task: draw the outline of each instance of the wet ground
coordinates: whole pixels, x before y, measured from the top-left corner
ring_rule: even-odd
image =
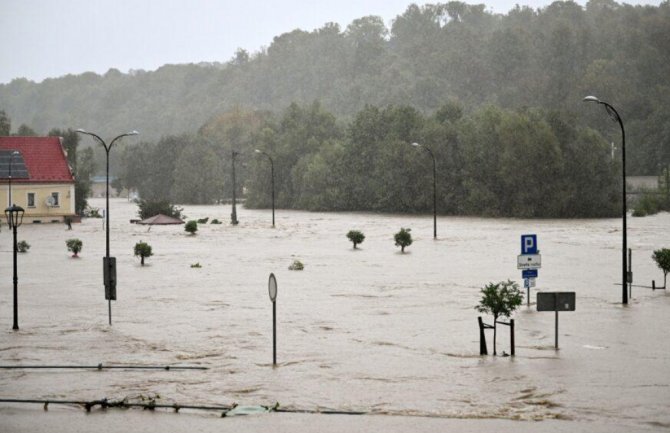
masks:
[[[422,426],[440,420],[461,430],[478,421],[502,429],[519,419],[516,429],[556,431],[558,426],[615,426],[621,430],[670,429],[670,340],[666,324],[670,306],[670,294],[634,286],[629,306],[621,306],[621,220],[523,220],[439,217],[437,241],[432,239],[432,217],[344,213],[314,213],[277,210],[277,227],[272,230],[270,211],[238,208],[239,226],[229,225],[230,206],[186,206],[189,219],[208,217],[223,220],[224,225],[201,224],[196,236],[188,236],[180,225],[147,227],[130,224],[137,207],[122,199],[111,200],[111,251],[118,261],[118,300],[112,303],[113,326],[109,326],[101,272],[106,238],[101,219],[87,219],[67,232],[64,225],[28,225],[19,227],[19,237],[32,245],[29,253],[19,255],[19,332],[12,331],[11,238],[5,226],[0,234],[0,276],[5,276],[0,303],[0,365],[74,365],[121,364],[205,366],[207,371],[158,371],[0,370],[0,398],[92,400],[101,398],[139,400],[150,398],[169,404],[275,405],[291,409],[362,411],[381,416],[360,423],[381,423],[380,432],[399,419],[418,415]],[[536,233],[543,260],[536,287],[530,291],[533,304],[538,291],[576,291],[576,311],[560,313],[559,350],[554,350],[554,313],[539,313],[525,303],[516,314],[516,357],[480,357],[476,306],[484,283],[509,279],[522,282],[516,264],[521,234]],[[643,218],[629,218],[628,240],[633,252],[634,284],[648,286],[664,276],[651,260],[652,250],[670,246],[670,213]],[[266,285],[270,271],[278,277],[278,367],[272,368],[272,308]],[[0,406],[16,431],[35,425],[30,406]],[[414,242],[403,255],[394,245],[393,234],[403,227],[411,227]],[[142,268],[132,249],[140,239],[152,245],[154,254]],[[53,417],[76,432],[80,412],[62,409]],[[70,258],[64,240],[79,237],[84,245],[79,259]],[[344,235],[353,228],[365,232],[366,240],[355,251]],[[258,415],[250,425],[268,426],[284,414]],[[499,330],[498,351],[510,352],[508,329]],[[187,414],[188,419],[210,423],[211,415]],[[287,270],[296,258],[306,265],[303,271]],[[313,422],[296,421],[296,430],[308,431]],[[93,199],[92,205],[104,208],[104,200]],[[38,405],[31,409],[47,422]]]

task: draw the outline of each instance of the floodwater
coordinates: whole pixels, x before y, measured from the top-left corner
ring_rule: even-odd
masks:
[[[158,371],[0,370],[0,398],[89,400],[155,397],[162,403],[268,405],[299,409],[357,410],[380,414],[472,419],[527,420],[561,420],[575,425],[609,423],[630,430],[670,428],[670,402],[670,294],[634,286],[629,306],[621,306],[621,219],[585,220],[529,220],[438,217],[438,240],[432,240],[432,217],[345,213],[317,213],[277,210],[277,228],[271,229],[271,211],[238,208],[239,226],[229,225],[230,206],[185,206],[189,219],[208,217],[223,220],[223,225],[200,225],[196,236],[188,236],[180,225],[147,227],[129,223],[137,208],[123,199],[111,199],[111,252],[118,262],[118,300],[112,303],[113,326],[109,326],[101,272],[106,240],[101,219],[86,219],[68,232],[62,224],[27,225],[19,227],[19,239],[29,241],[30,252],[19,255],[19,331],[12,331],[11,237],[4,224],[0,239],[0,358],[2,365],[75,365],[120,364],[205,366],[207,371]],[[512,279],[522,283],[516,264],[521,234],[536,233],[543,260],[530,308],[525,303],[516,314],[516,357],[479,356],[477,315],[480,288],[488,282]],[[634,284],[649,286],[653,278],[661,286],[663,275],[651,260],[652,250],[670,246],[670,213],[629,220],[628,240],[633,250]],[[536,312],[534,303],[537,291],[576,291],[576,311],[560,313],[558,350],[554,350],[554,313]],[[272,271],[277,277],[278,367],[272,368],[272,308],[266,283]],[[402,255],[394,245],[393,233],[410,226],[415,241]],[[154,252],[143,268],[133,254],[133,245],[141,240],[150,243]],[[79,259],[70,258],[64,240],[79,237],[84,245]],[[365,232],[366,240],[356,251],[344,235],[353,228]],[[508,329],[499,327],[498,353],[510,350]],[[306,265],[303,271],[287,270],[296,258]],[[104,208],[104,199],[91,199],[91,205]],[[493,333],[487,333],[490,353]]]

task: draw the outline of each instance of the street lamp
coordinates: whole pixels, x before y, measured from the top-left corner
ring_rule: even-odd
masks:
[[[20,154],[19,152],[15,150],[10,155],[9,165],[8,180],[8,206],[12,206],[13,205],[12,198],[12,170],[13,160],[15,156],[19,156]]]
[[[258,149],[255,150],[256,153],[266,155],[269,160],[271,164],[271,178],[272,200],[272,226],[274,229],[275,225],[275,195],[274,172],[274,167],[273,160],[270,156],[269,154]]]
[[[236,205],[236,188],[235,165],[235,159],[240,153],[233,150],[232,153],[232,201],[231,224],[236,225],[240,222],[237,220]]]
[[[109,153],[116,141],[124,137],[129,136],[138,135],[138,131],[133,131],[119,135],[112,140],[108,146],[99,135],[78,128],[75,132],[91,136],[99,142],[104,147],[106,154],[106,209],[105,213],[106,221],[106,254],[103,260],[103,279],[105,287],[105,296],[108,301],[109,321],[109,325],[112,325],[111,310],[111,300],[116,300],[116,275],[115,258],[110,257],[110,223],[109,200]]]
[[[627,305],[628,301],[627,281],[628,283],[627,260],[627,214],[626,191],[626,173],[625,150],[625,132],[622,120],[618,113],[613,106],[606,102],[600,100],[594,96],[587,96],[582,100],[586,102],[594,102],[603,105],[612,120],[618,122],[621,129],[622,137],[622,177],[623,181],[622,198],[622,219],[623,225],[622,260],[622,303]]]
[[[410,144],[415,147],[420,147],[426,150],[430,155],[432,159],[433,163],[433,199],[434,233],[434,239],[437,239],[436,217],[437,219],[436,202],[437,201],[436,194],[436,160],[434,155],[432,151],[427,147],[415,142]]]
[[[17,227],[21,225],[24,213],[24,209],[20,206],[12,205],[4,210],[8,225],[13,231],[13,330],[19,330],[18,321],[18,284],[17,261]]]

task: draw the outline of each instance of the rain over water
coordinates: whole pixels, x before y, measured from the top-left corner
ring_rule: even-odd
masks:
[[[269,210],[238,209],[239,226],[229,225],[230,206],[187,206],[183,212],[191,219],[208,217],[223,220],[223,225],[201,224],[195,237],[187,235],[181,226],[139,226],[128,222],[136,216],[136,206],[123,199],[111,200],[111,252],[118,262],[118,300],[112,303],[113,326],[108,326],[100,259],[106,250],[102,219],[85,219],[68,232],[62,224],[23,225],[18,235],[32,246],[28,253],[19,255],[19,332],[12,331],[11,240],[8,230],[0,232],[4,282],[0,302],[0,362],[5,365],[95,365],[99,364],[188,365],[209,367],[207,371],[156,371],[5,370],[0,373],[0,398],[87,399],[159,396],[164,403],[270,405],[301,409],[358,410],[376,414],[412,415],[475,419],[556,420],[584,423],[612,422],[630,431],[670,427],[670,343],[667,326],[670,294],[634,286],[629,306],[621,306],[621,220],[535,220],[438,217],[438,239],[433,241],[431,216],[278,211],[274,230]],[[516,263],[522,233],[537,233],[542,262],[536,288],[531,289],[531,306],[523,305],[516,314],[516,357],[480,356],[476,307],[481,286],[489,282],[510,279],[522,282]],[[629,219],[628,243],[632,249],[635,285],[662,284],[663,275],[651,260],[652,250],[670,246],[670,213]],[[576,291],[576,311],[560,313],[559,350],[554,350],[554,314],[535,311],[536,291]],[[272,368],[272,308],[266,283],[272,271],[278,279],[278,367]],[[393,234],[403,227],[411,227],[414,242],[403,255],[394,245]],[[141,267],[132,247],[141,240],[150,243],[155,254]],[[84,241],[79,260],[71,258],[64,241],[74,236]],[[350,229],[362,230],[367,238],[355,251],[345,235]],[[497,353],[510,352],[508,329],[500,327]],[[304,271],[287,270],[294,259],[305,263]],[[91,205],[104,208],[104,199],[91,199]],[[488,333],[489,352],[493,335]]]

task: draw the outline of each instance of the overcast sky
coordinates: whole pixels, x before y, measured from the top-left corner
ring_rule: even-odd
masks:
[[[153,70],[167,63],[196,63],[204,61],[229,61],[238,47],[254,52],[271,44],[273,37],[298,28],[309,31],[322,27],[325,22],[338,22],[344,30],[353,19],[368,15],[381,15],[388,27],[395,17],[405,11],[411,0],[180,0],[0,0],[0,83],[6,83],[19,76],[37,81],[70,73],[77,74],[88,71],[103,73],[113,67],[125,72],[131,69]],[[536,8],[550,4],[551,0],[485,0],[489,11],[506,13],[518,3]],[[626,3],[660,4],[660,0],[631,0]]]

